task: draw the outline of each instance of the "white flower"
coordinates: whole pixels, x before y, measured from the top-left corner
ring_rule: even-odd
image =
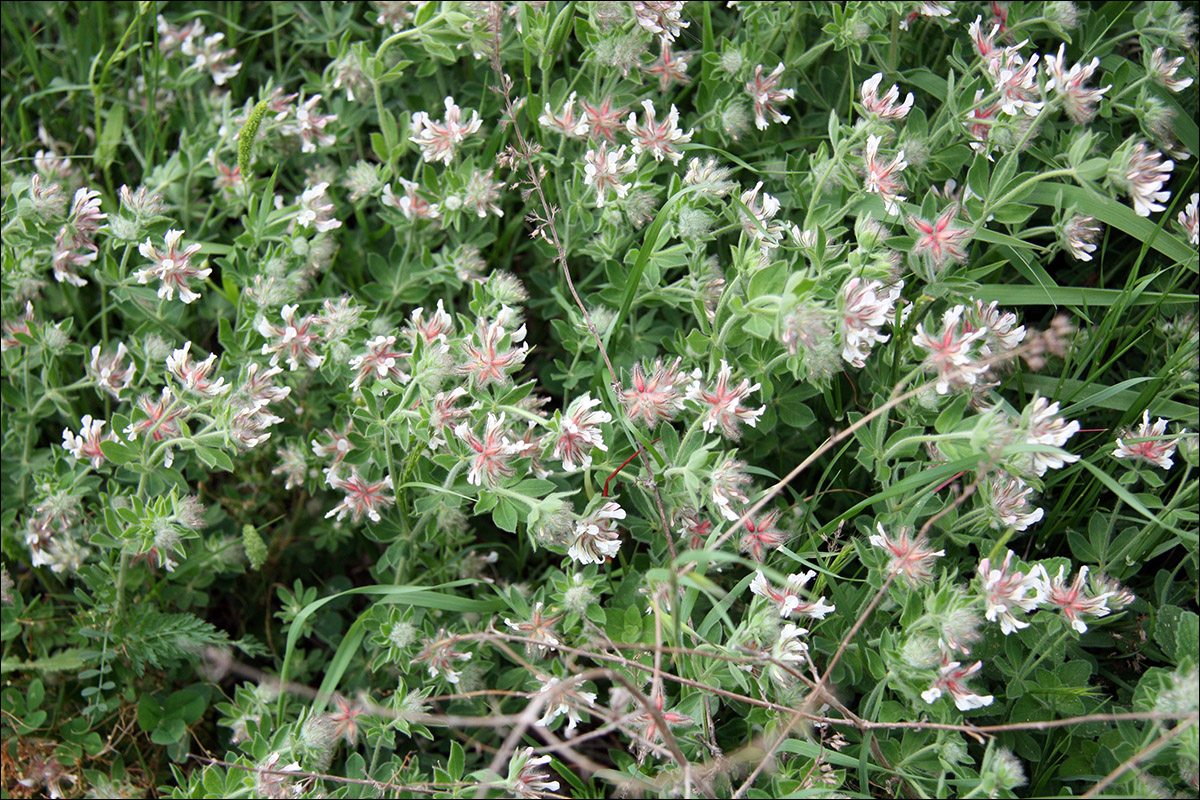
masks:
[[[638,126],[636,113],[631,113],[625,127],[633,139],[632,148],[635,155],[647,151],[659,162],[666,158],[676,165],[684,154],[676,146],[690,141],[694,132],[690,130],[685,134],[678,125],[679,112],[673,103],[665,120],[660,123],[656,118],[656,112],[650,99],[642,102],[645,123]]]
[[[1023,427],[1026,435],[1025,443],[1045,445],[1061,449],[1071,437],[1081,429],[1078,421],[1067,421],[1056,416],[1059,412],[1059,402],[1051,403],[1044,397],[1035,397],[1034,401],[1026,408],[1022,416]],[[1068,453],[1036,452],[1032,454],[1032,468],[1036,475],[1041,476],[1049,469],[1060,469],[1068,463],[1073,463],[1079,460],[1079,456]]]
[[[881,119],[890,121],[902,119],[906,117],[914,102],[914,95],[910,92],[905,100],[902,104],[897,105],[899,98],[899,88],[894,84],[883,97],[878,97],[878,90],[883,77],[881,73],[877,73],[861,84],[860,95],[864,109],[869,113],[878,115]]]
[[[596,191],[596,207],[603,207],[607,199],[610,190],[620,198],[626,197],[632,184],[620,182],[623,177],[633,172],[636,167],[636,158],[631,156],[627,161],[622,162],[626,149],[624,145],[609,153],[607,142],[601,142],[598,149],[589,149],[584,155],[584,184],[591,187]]]
[[[584,565],[592,563],[601,564],[610,558],[615,557],[622,543],[613,521],[626,518],[626,512],[614,501],[608,501],[590,517],[576,521],[573,542],[568,550],[568,556]]]
[[[1164,469],[1170,469],[1173,465],[1173,457],[1179,440],[1188,431],[1182,430],[1178,437],[1153,441],[1137,442],[1126,442],[1125,438],[1137,438],[1164,437],[1169,420],[1160,417],[1153,425],[1149,420],[1149,411],[1145,410],[1143,416],[1143,422],[1138,428],[1128,431],[1123,438],[1117,438],[1117,446],[1112,455],[1116,458],[1129,458],[1141,460]]]
[[[69,428],[63,428],[63,447],[71,453],[73,457],[79,460],[89,459],[94,467],[99,469],[105,458],[100,446],[102,441],[109,440],[115,441],[116,437],[111,433],[106,436],[102,436],[102,430],[107,421],[102,420],[95,420],[89,415],[84,415],[81,420],[82,426],[78,435],[74,434]]]
[[[470,120],[464,123],[462,119],[462,111],[450,95],[444,99],[445,109],[445,118],[439,122],[432,121],[426,112],[413,113],[411,126],[413,133],[409,140],[421,147],[423,160],[430,163],[440,160],[448,166],[455,156],[458,145],[462,143],[466,137],[479,131],[482,121],[477,111],[472,111]]]

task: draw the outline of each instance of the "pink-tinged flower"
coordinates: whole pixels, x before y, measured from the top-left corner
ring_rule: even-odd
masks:
[[[98,258],[96,245],[86,245],[80,248],[73,243],[68,226],[64,224],[57,235],[52,253],[52,271],[56,281],[80,287],[87,285],[87,281],[78,274],[79,269],[92,263]]]
[[[622,129],[621,120],[627,111],[626,107],[613,108],[611,96],[606,96],[599,105],[593,105],[584,100],[580,101],[586,120],[588,131],[587,135],[593,139],[599,139],[615,143],[617,131]]]
[[[289,778],[288,773],[303,771],[298,761],[280,766],[278,763],[282,754],[277,751],[270,754],[255,771],[255,790],[256,796],[275,799],[289,798],[303,794],[305,790],[303,782],[299,785],[293,784]]]
[[[233,405],[233,412],[230,418],[227,429],[229,436],[240,449],[245,450],[253,449],[267,441],[272,434],[267,429],[284,420],[268,411],[269,400],[238,397]]]
[[[561,114],[555,114],[549,103],[544,104],[544,112],[538,119],[539,124],[546,128],[557,132],[569,138],[582,138],[588,135],[588,124],[586,119],[576,116],[575,106],[577,94],[573,91],[568,96],[563,106]]]
[[[750,586],[751,593],[763,598],[776,605],[779,616],[786,618],[796,614],[821,619],[836,610],[835,606],[826,604],[824,596],[819,597],[816,601],[807,601],[803,599],[802,593],[807,585],[817,574],[813,571],[788,575],[785,586],[777,589],[771,584],[762,571],[758,570]]]
[[[441,122],[433,122],[426,112],[417,112],[413,114],[411,127],[414,135],[408,139],[420,147],[424,161],[431,163],[439,160],[448,166],[453,159],[459,146],[467,136],[477,133],[482,125],[482,121],[477,111],[472,111],[470,119],[464,123],[462,119],[462,111],[451,96],[444,98],[445,116]]]
[[[755,561],[763,561],[766,550],[779,548],[790,538],[791,534],[776,527],[781,512],[776,509],[763,514],[758,520],[748,519],[744,524],[748,532],[741,537],[739,544],[739,550],[747,554]]]
[[[466,444],[474,453],[468,473],[468,481],[471,485],[492,487],[498,485],[502,479],[510,477],[515,473],[509,462],[514,455],[518,455],[523,448],[510,440],[504,428],[505,416],[502,412],[499,417],[489,412],[483,438],[481,439],[473,433],[467,423],[460,423],[454,430],[456,436]]]
[[[926,332],[922,323],[918,323],[913,344],[930,352],[925,361],[925,368],[937,372],[936,390],[938,394],[947,394],[951,389],[976,384],[979,376],[986,372],[987,366],[975,362],[976,354],[971,352],[971,344],[987,335],[986,328],[966,332],[961,324],[961,318],[966,307],[959,305],[944,312],[942,333],[937,337]]]
[[[775,104],[794,99],[795,94],[793,89],[780,89],[776,88],[785,66],[781,63],[765,77],[762,64],[756,66],[753,79],[746,84],[746,91],[752,97],[756,128],[760,130],[768,129],[770,121],[786,124],[790,121],[790,116],[783,114],[776,108]]]
[[[498,204],[500,193],[505,185],[503,181],[494,181],[494,169],[489,169],[485,171],[474,170],[463,189],[461,197],[462,207],[475,212],[478,218],[482,219],[491,214],[500,218],[505,214]]]
[[[212,184],[213,188],[219,190],[225,199],[232,199],[246,195],[246,184],[240,171],[240,167],[227,165],[215,155],[215,150],[211,160],[216,174]]]
[[[345,498],[325,515],[326,519],[335,516],[340,521],[349,514],[353,523],[359,523],[364,515],[374,522],[381,522],[380,510],[392,506],[395,501],[394,496],[388,493],[393,487],[392,479],[389,474],[383,480],[371,483],[362,478],[356,467],[351,467],[349,477],[343,478],[331,473],[328,477],[330,487],[345,492]]]
[[[1085,585],[1089,568],[1083,565],[1070,586],[1065,583],[1065,566],[1061,566],[1056,577],[1052,581],[1043,565],[1037,565],[1029,575],[1040,582],[1045,605],[1059,609],[1073,629],[1080,633],[1087,633],[1088,627],[1080,616],[1084,614],[1095,617],[1104,617],[1110,613],[1107,602],[1112,593],[1104,593],[1093,596],[1086,595]]]
[[[238,395],[252,405],[264,400],[267,405],[279,402],[288,397],[291,392],[291,387],[280,387],[274,384],[273,378],[282,373],[282,368],[273,366],[263,370],[260,364],[251,362],[247,368],[245,380],[238,390]]]
[[[868,137],[864,159],[866,172],[864,182],[864,191],[878,194],[884,203],[885,210],[888,214],[897,215],[901,212],[899,203],[908,198],[899,193],[904,190],[904,183],[898,174],[908,166],[903,149],[898,151],[895,157],[889,162],[885,164],[879,156],[878,149],[882,140],[880,136],[872,135]]]
[[[1015,615],[1014,611],[1027,614],[1037,608],[1043,600],[1041,585],[1033,573],[1026,574],[1016,570],[1009,571],[1014,553],[1008,550],[1003,563],[997,570],[993,568],[989,558],[982,559],[977,571],[981,581],[981,589],[986,606],[985,618],[993,623],[999,620],[1002,632],[1007,636],[1016,630],[1026,628],[1029,624]]]
[[[616,556],[622,543],[615,521],[625,519],[626,513],[617,502],[609,500],[589,516],[575,521],[572,544],[568,547],[568,557],[582,564],[602,564]]]
[[[578,468],[587,469],[592,462],[591,449],[595,447],[605,452],[608,448],[604,443],[600,425],[611,422],[612,418],[608,412],[590,410],[601,404],[601,400],[592,398],[586,393],[571,402],[558,425],[559,429],[553,440],[553,457],[561,460],[564,469],[571,473]]]
[[[918,229],[919,233],[912,251],[913,255],[924,258],[936,269],[940,270],[951,260],[962,264],[967,258],[965,245],[974,236],[970,229],[953,224],[958,212],[958,206],[952,203],[931,223],[919,218],[909,217],[909,224]]]
[[[951,10],[947,4],[942,2],[919,2],[916,9],[901,19],[899,25],[901,30],[908,30],[912,22],[921,17],[932,18],[950,16]]]
[[[635,717],[634,724],[638,732],[638,737],[634,744],[644,753],[648,750],[647,743],[657,743],[663,740],[662,733],[658,726],[658,720],[648,710]],[[662,718],[669,726],[688,725],[695,723],[690,717],[671,711],[664,711],[664,699],[661,689],[653,693],[651,699]]]
[[[1128,193],[1133,201],[1135,213],[1144,217],[1156,212],[1165,210],[1163,203],[1170,199],[1170,191],[1163,189],[1173,170],[1174,164],[1173,160],[1163,160],[1160,151],[1151,151],[1145,142],[1139,141],[1134,145],[1127,158],[1114,177],[1114,182],[1120,188]]]
[[[347,454],[356,448],[350,440],[349,435],[353,428],[352,423],[347,421],[344,431],[339,432],[331,428],[324,429],[323,434],[330,439],[327,443],[314,439],[311,443],[314,454],[319,458],[323,459],[332,458],[333,462],[327,471],[333,471],[340,465]]]
[[[510,373],[520,368],[523,364],[529,349],[527,343],[515,348],[510,346],[523,342],[525,335],[524,325],[510,333],[504,329],[501,319],[490,323],[480,319],[478,328],[472,340],[462,343],[466,361],[457,370],[462,374],[469,375],[474,387],[482,387],[492,383],[501,386],[511,383]]]
[[[1149,410],[1143,412],[1143,422],[1138,428],[1127,431],[1123,437],[1117,439],[1117,446],[1113,453],[1114,458],[1130,458],[1144,461],[1164,469],[1170,469],[1173,465],[1173,457],[1180,439],[1188,432],[1182,429],[1176,437],[1166,438],[1157,438],[1166,436],[1168,420],[1160,418],[1152,425],[1149,420]],[[1155,438],[1150,441],[1135,441],[1133,440]]]
[[[661,43],[660,58],[651,64],[641,66],[642,71],[659,79],[660,92],[666,92],[673,83],[685,86],[691,83],[691,79],[687,72],[688,66],[688,59],[693,53],[688,51],[673,52],[669,42],[664,40]]]
[[[96,383],[96,387],[103,390],[119,401],[122,392],[132,385],[137,366],[131,362],[127,367],[124,362],[128,352],[123,343],[118,343],[116,354],[102,355],[101,346],[97,345],[92,348],[88,371],[90,375]]]
[[[968,667],[962,667],[960,662],[944,659],[938,677],[930,688],[920,694],[927,704],[933,704],[944,694],[949,694],[959,711],[967,711],[992,705],[994,699],[993,695],[978,695],[967,688],[964,682],[981,669],[983,663],[979,661]]]
[[[182,26],[178,27],[172,26],[161,14],[157,16],[158,48],[160,53],[165,56],[171,55],[185,41],[191,40],[203,35],[205,30],[203,24],[197,20],[193,20]]]
[[[176,350],[166,360],[167,369],[180,383],[187,390],[209,397],[214,397],[227,392],[231,388],[222,377],[214,381],[210,378],[215,368],[217,355],[211,354],[204,361],[192,363],[190,349],[192,343],[188,341],[182,348]]]
[[[460,385],[449,392],[438,392],[428,406],[428,423],[432,431],[432,435],[427,444],[432,451],[446,444],[446,429],[452,430],[477,406],[473,405],[465,408],[459,408],[454,405],[458,399],[467,395],[467,390]]]
[[[376,20],[377,25],[391,28],[394,33],[398,33],[412,26],[416,13],[428,3],[421,0],[372,0],[371,4],[378,13]]]
[[[727,458],[719,465],[713,469],[711,476],[711,495],[714,503],[722,516],[731,521],[739,520],[742,514],[738,509],[750,502],[748,494],[741,488],[752,486],[752,477],[744,471],[747,466],[746,462],[738,459]]]
[[[980,89],[975,92],[974,107],[967,113],[968,125],[968,131],[972,139],[970,143],[971,148],[979,153],[985,153],[988,149],[986,142],[990,136],[990,129],[1000,108],[999,103],[984,107],[980,102],[984,96],[984,90]],[[988,160],[994,160],[989,152],[987,156]]]
[[[1037,116],[1044,106],[1040,88],[1037,81],[1037,63],[1040,57],[1035,53],[1027,62],[1019,53],[1017,47],[1006,47],[987,62],[987,68],[994,81],[995,89],[999,94],[1000,110],[1009,115],[1024,114],[1031,117]]]
[[[1184,211],[1180,212],[1178,216],[1178,223],[1187,235],[1190,243],[1194,246],[1200,245],[1200,214],[1197,207],[1200,206],[1200,194],[1193,193]]]
[[[991,527],[997,530],[1010,527],[1017,531],[1024,531],[1044,517],[1043,508],[1034,507],[1030,499],[1033,489],[1019,479],[1001,475],[988,483],[987,513]]]
[[[34,321],[35,317],[31,301],[26,301],[25,308],[20,316],[3,320],[2,327],[3,335],[0,339],[0,353],[21,346],[21,342],[15,337],[18,333],[32,337],[30,323]]]
[[[773,645],[770,654],[772,663],[768,670],[769,675],[774,681],[783,686],[790,686],[795,679],[794,672],[809,661],[809,647],[803,638],[810,631],[787,622],[782,628],[778,638]]]
[[[449,314],[445,311],[443,301],[439,299],[433,314],[426,320],[424,316],[425,311],[424,307],[418,307],[412,312],[410,326],[405,332],[413,340],[420,339],[426,346],[448,342],[449,337],[454,335],[454,326],[453,321]]]
[[[378,379],[390,378],[403,384],[408,382],[410,376],[402,370],[400,365],[401,359],[407,358],[411,353],[398,351],[394,347],[397,337],[393,335],[379,335],[365,342],[367,352],[351,359],[348,365],[358,373],[350,387],[354,389],[360,387],[365,380],[373,374]]]
[[[678,125],[679,112],[673,103],[666,118],[661,122],[657,121],[653,103],[649,100],[644,100],[642,104],[644,111],[644,124],[639,126],[636,113],[631,113],[626,123],[626,130],[633,139],[632,148],[635,155],[647,151],[660,163],[665,157],[673,164],[677,164],[682,157],[682,152],[678,150],[677,145],[690,142],[694,131],[690,130],[685,134]]]
[[[1065,70],[1065,44],[1061,44],[1057,55],[1046,55],[1046,70],[1051,76],[1046,89],[1054,89],[1062,99],[1068,116],[1079,125],[1088,124],[1096,115],[1096,106],[1112,85],[1097,89],[1088,87],[1083,84],[1090,79],[1101,62],[1097,56],[1088,65],[1076,64],[1069,70]]]
[[[984,33],[981,14],[977,19],[968,26],[969,33],[977,51],[984,60],[990,59],[997,50],[995,44],[995,39],[1002,27],[998,24],[994,24],[990,33]]]
[[[649,428],[653,428],[661,421],[670,422],[683,407],[683,390],[688,380],[688,374],[678,372],[682,359],[677,357],[672,364],[666,367],[661,359],[656,359],[652,372],[640,362],[634,364],[631,373],[629,388],[622,391],[620,400],[631,422],[640,419]]]
[[[200,298],[200,294],[192,291],[189,284],[190,279],[205,280],[210,274],[212,269],[192,267],[190,259],[202,248],[198,242],[181,249],[177,246],[184,233],[182,230],[168,230],[164,239],[166,252],[161,252],[154,246],[149,238],[139,246],[139,254],[153,262],[151,266],[140,269],[135,273],[139,284],[146,284],[153,278],[157,278],[161,283],[157,293],[160,298],[172,300],[177,289],[181,301],[187,305]]]
[[[218,86],[223,86],[240,72],[242,63],[229,64],[236,55],[235,49],[220,50],[226,34],[219,32],[204,38],[200,46],[195,43],[198,36],[185,39],[181,46],[181,52],[194,59],[191,69],[208,72],[214,84]],[[204,34],[201,26],[199,36]]]
[[[418,193],[419,184],[399,177],[398,180],[404,190],[404,195],[397,198],[392,189],[391,184],[385,185],[382,194],[381,203],[386,206],[397,208],[408,220],[423,219],[429,220],[440,218],[440,206],[436,203],[430,203]]]
[[[582,719],[577,708],[595,706],[597,695],[593,692],[580,691],[577,683],[567,687],[560,687],[561,682],[557,677],[539,675],[538,679],[544,684],[537,692],[538,695],[554,692],[554,697],[546,703],[544,715],[534,724],[539,727],[547,727],[559,716],[566,715],[568,722],[564,732],[570,737]]]
[[[334,738],[344,738],[347,743],[352,746],[356,744],[360,723],[359,718],[368,714],[368,706],[362,703],[352,702],[338,693],[334,693],[333,698],[335,710],[326,714],[325,718],[331,723]]]
[[[702,517],[696,508],[686,507],[675,511],[673,515],[673,526],[679,535],[681,540],[691,549],[702,549],[713,530],[712,521],[706,517]]]
[[[893,317],[894,309],[904,284],[901,280],[886,287],[881,281],[868,281],[855,277],[847,282],[839,295],[840,303],[841,334],[843,345],[842,358],[857,368],[865,367],[865,360],[875,344],[887,342],[890,337],[879,333],[880,328]]]
[[[542,602],[537,602],[532,610],[530,621],[515,621],[505,618],[504,623],[518,635],[535,641],[526,644],[527,653],[543,658],[549,657],[551,651],[561,646],[562,642],[554,631],[554,627],[561,615],[545,615]]]
[[[780,202],[773,196],[764,192],[759,199],[759,194],[764,182],[759,181],[754,188],[742,193],[740,199],[746,210],[739,209],[744,232],[759,245],[763,261],[780,245],[785,228],[782,222],[774,219],[781,208]]]
[[[1154,80],[1172,92],[1178,93],[1194,83],[1194,78],[1175,78],[1175,74],[1186,60],[1182,56],[1167,60],[1165,48],[1157,47],[1151,52],[1149,67],[1149,71]]]
[[[325,357],[314,352],[313,345],[319,341],[320,336],[313,328],[316,318],[312,315],[306,315],[298,320],[296,316],[298,304],[284,305],[281,311],[282,326],[275,325],[264,319],[259,322],[257,329],[269,341],[263,345],[261,351],[261,355],[271,355],[271,365],[275,367],[281,355],[285,355],[290,370],[296,371],[302,362],[310,369],[317,369],[323,362]]]
[[[980,353],[984,356],[1002,356],[1012,352],[1019,347],[1026,336],[1026,328],[1022,325],[1018,325],[1019,320],[1014,312],[1000,312],[997,301],[986,304],[976,298],[968,308],[963,330],[985,329],[986,333],[980,345]]]
[[[139,435],[150,434],[155,442],[160,442],[166,439],[175,439],[181,436],[180,418],[190,410],[186,404],[177,401],[169,387],[163,387],[160,398],[156,401],[148,393],[140,396],[136,405],[146,417],[130,423],[124,430],[129,442],[136,441]],[[164,465],[170,467],[173,462],[173,451],[168,447],[164,457]]]
[[[674,42],[684,28],[690,27],[690,22],[680,19],[684,2],[668,0],[639,0],[631,4],[636,23],[645,30],[657,35],[665,42]]]
[[[914,102],[914,95],[910,92],[904,102],[899,105],[899,89],[895,84],[881,97],[877,94],[882,80],[882,73],[877,73],[862,83],[860,90],[861,101],[864,109],[867,113],[875,115],[882,120],[889,121],[899,120],[906,117]]]
[[[1056,448],[1063,448],[1068,440],[1080,430],[1080,424],[1076,421],[1069,422],[1057,416],[1059,412],[1059,402],[1050,403],[1045,397],[1035,397],[1034,401],[1023,411],[1021,424],[1025,443],[1043,445]],[[1043,452],[1030,453],[1032,460],[1031,468],[1036,475],[1041,476],[1049,469],[1060,469],[1068,463],[1073,463],[1079,460],[1079,456],[1067,453]]]
[[[1134,602],[1137,598],[1130,590],[1118,581],[1103,573],[1090,573],[1088,581],[1090,589],[1097,595],[1106,595],[1105,602],[1110,611],[1120,611]]]
[[[622,162],[627,148],[623,145],[609,153],[607,142],[601,142],[598,149],[589,149],[584,156],[585,185],[593,187],[596,194],[596,207],[604,207],[610,191],[615,193],[620,199],[626,197],[632,184],[621,182],[623,177],[633,172],[636,168],[636,158],[632,156],[626,161]]]
[[[449,636],[444,628],[439,630],[436,636],[431,640],[427,640],[423,649],[418,655],[413,658],[413,662],[428,662],[430,678],[443,677],[449,684],[457,684],[461,677],[461,670],[455,669],[455,662],[465,662],[471,660],[473,654],[469,652],[460,652],[455,649],[455,640]]]
[[[878,533],[869,536],[869,542],[887,552],[889,556],[888,573],[901,576],[909,586],[915,587],[933,580],[931,568],[936,559],[945,555],[944,550],[932,550],[924,536],[913,540],[909,538],[909,530],[901,528],[897,538],[893,539],[887,534],[881,523],[877,523]]]
[[[78,435],[74,433],[68,428],[63,429],[63,447],[75,458],[79,460],[89,459],[94,468],[99,468],[104,461],[105,457],[100,446],[102,441],[116,441],[117,437],[113,434],[102,435],[102,431],[107,421],[101,420],[95,420],[89,415],[83,415],[82,420],[82,426]]]
[[[1102,233],[1102,227],[1094,217],[1077,214],[1073,214],[1063,227],[1061,233],[1061,239],[1064,245],[1074,258],[1081,261],[1091,261],[1097,248],[1096,242]]]
[[[551,755],[533,756],[533,747],[526,747],[523,751],[514,755],[510,765],[510,776],[515,769],[516,774],[510,779],[508,787],[516,796],[533,800],[542,797],[547,793],[556,793],[560,786],[558,781],[550,780],[550,773],[543,768],[552,761]]]
[[[320,102],[322,95],[316,94],[298,106],[295,111],[295,120],[284,126],[284,132],[288,135],[300,137],[302,144],[301,150],[305,153],[315,153],[318,145],[322,147],[328,147],[336,144],[336,135],[325,131],[328,124],[337,119],[337,114],[320,114],[315,112],[316,105]]]
[[[83,187],[75,193],[67,225],[71,229],[74,242],[76,246],[93,245],[92,236],[108,216],[100,210],[100,192]]]
[[[698,379],[687,389],[687,398],[699,406],[704,415],[702,426],[705,432],[712,433],[718,426],[726,438],[736,441],[740,436],[740,426],[743,422],[755,428],[759,418],[765,411],[765,406],[755,409],[743,407],[742,402],[748,398],[751,392],[757,391],[761,385],[757,383],[752,384],[748,379],[743,379],[736,388],[729,388],[732,370],[726,361],[722,358],[716,382],[711,390],[706,390]]]
[[[336,229],[342,226],[342,222],[333,217],[334,209],[333,203],[327,198],[326,193],[329,183],[323,181],[305,189],[296,200],[299,210],[296,220],[298,227],[311,227],[320,232],[325,232]]]

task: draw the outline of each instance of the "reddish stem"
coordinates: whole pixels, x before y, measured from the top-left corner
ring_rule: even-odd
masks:
[[[609,496],[609,485],[611,480],[619,473],[635,458],[642,452],[644,448],[639,448],[609,475],[604,484],[602,496],[606,498]],[[662,439],[655,439],[650,444],[654,444]]]

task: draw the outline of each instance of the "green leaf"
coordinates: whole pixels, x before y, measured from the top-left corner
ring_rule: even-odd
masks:
[[[309,603],[297,613],[289,629],[283,662],[280,671],[280,683],[286,681],[295,653],[295,648],[304,630],[306,621],[322,607],[340,598],[356,595],[378,596],[381,602],[418,606],[459,613],[488,613],[504,609],[507,604],[500,600],[475,600],[441,592],[437,590],[477,584],[475,580],[458,580],[427,588],[409,585],[401,586],[374,585],[347,590]],[[313,713],[322,713],[330,695],[337,687],[349,661],[361,641],[361,636],[347,635],[339,646],[338,653],[347,652],[344,661],[336,661],[339,666],[336,670],[333,663],[327,668],[318,698],[313,707]],[[286,693],[281,693],[277,703],[277,714],[282,715],[287,697]],[[362,622],[363,614],[351,627],[351,631]]]
[[[114,440],[100,442],[100,448],[106,460],[115,465],[122,465],[131,463],[139,460],[141,455],[139,451],[129,446]]]
[[[105,123],[96,144],[95,159],[96,165],[101,169],[107,169],[114,161],[117,147],[123,137],[125,125],[125,110],[123,105],[114,105],[109,109]]]
[[[452,741],[451,746],[447,770],[452,780],[456,782],[460,780],[462,776],[465,762],[465,754],[463,748],[457,741]]]
[[[25,699],[25,706],[27,710],[33,710],[39,707],[42,703],[45,695],[43,682],[39,679],[35,677],[30,683],[26,690]]]
[[[1142,292],[1131,299],[1129,292],[1124,290],[1057,286],[1037,286],[1017,284],[980,285],[973,295],[984,302],[996,301],[1011,306],[1034,305],[1107,307],[1119,304],[1138,305],[1179,305],[1194,308],[1200,300],[1200,296],[1181,293]]]
[[[493,510],[492,513],[493,520],[500,529],[512,533],[517,531],[518,516],[516,510],[511,502],[506,499],[501,499]]]
[[[169,717],[161,720],[151,733],[151,742],[164,746],[174,744],[183,738],[187,733],[187,727],[183,720],[173,717]]]
[[[1157,224],[1146,218],[1140,217],[1129,207],[1109,197],[1081,187],[1053,182],[1042,182],[1024,199],[1028,202],[1053,207],[1057,205],[1060,195],[1064,204],[1087,208],[1087,213],[1104,223],[1126,233],[1160,252],[1179,264],[1194,264],[1196,257],[1195,253],[1182,238],[1164,230],[1159,230]]]
[[[775,408],[780,419],[784,424],[797,429],[804,429],[816,423],[815,414],[799,396],[799,392],[793,391],[779,395],[775,403]]]

